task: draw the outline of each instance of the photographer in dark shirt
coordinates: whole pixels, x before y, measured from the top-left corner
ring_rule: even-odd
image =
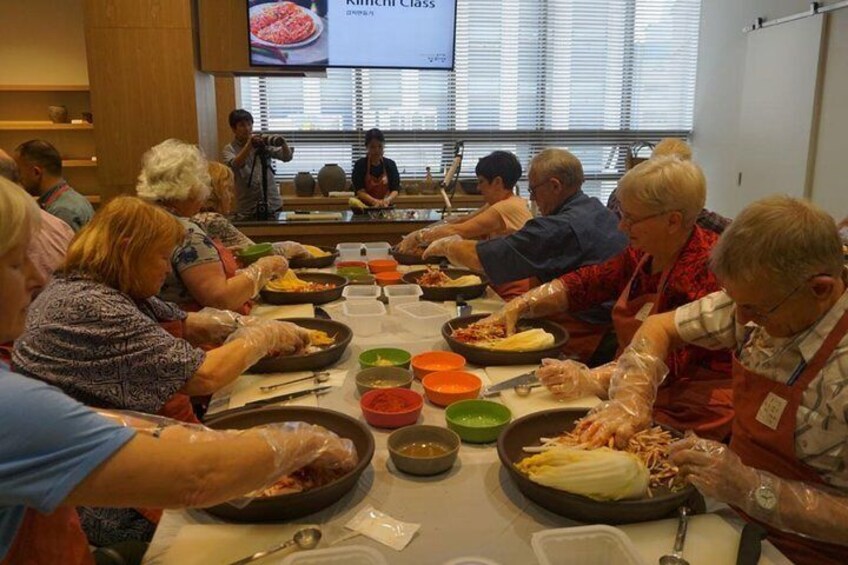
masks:
[[[242,109],[236,109],[231,112],[228,121],[234,135],[234,140],[223,149],[223,161],[232,168],[234,175],[236,198],[235,218],[240,220],[249,219],[260,219],[263,199],[263,174],[267,182],[267,211],[270,217],[282,208],[282,198],[274,176],[274,170],[271,164],[271,158],[287,162],[292,160],[293,151],[282,136],[253,134],[254,119],[250,113]],[[267,167],[263,168],[262,161],[257,154],[258,151],[268,151]]]

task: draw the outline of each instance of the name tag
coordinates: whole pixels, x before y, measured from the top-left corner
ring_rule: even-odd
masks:
[[[772,430],[776,430],[778,426],[783,413],[788,403],[785,399],[773,393],[769,393],[761,405],[756,416],[756,420]]]
[[[650,315],[654,305],[651,301],[643,305],[635,315],[635,319],[641,322],[644,322],[646,318]]]

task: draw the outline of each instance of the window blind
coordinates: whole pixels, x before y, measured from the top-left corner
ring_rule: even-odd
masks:
[[[276,168],[280,179],[290,179],[299,170],[316,172],[326,163],[338,163],[350,173],[354,161],[364,155],[364,131],[377,126],[386,134],[386,155],[396,161],[402,177],[422,177],[427,166],[438,180],[450,163],[455,141],[466,142],[462,177],[471,177],[478,158],[499,148],[515,152],[526,169],[532,155],[549,146],[568,148],[582,160],[587,177],[586,192],[605,200],[624,170],[624,155],[634,141],[687,136],[691,133],[697,58],[700,0],[539,0],[527,3],[514,0],[459,0],[457,11],[455,71],[359,69],[329,69],[325,77],[247,77],[239,79],[240,104],[255,116],[257,130],[284,133],[296,149],[293,163]]]

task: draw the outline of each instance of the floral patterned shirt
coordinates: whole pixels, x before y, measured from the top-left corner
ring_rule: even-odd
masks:
[[[191,268],[200,265],[222,261],[211,239],[201,227],[193,219],[175,216],[183,225],[186,230],[185,242],[174,250],[172,258],[172,266],[173,270],[166,279],[158,295],[161,300],[181,305],[196,302],[181,278],[181,274]]]

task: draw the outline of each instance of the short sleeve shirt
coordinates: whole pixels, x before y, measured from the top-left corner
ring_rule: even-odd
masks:
[[[153,414],[157,413],[192,377],[205,359],[205,353],[182,339],[173,337],[159,323],[183,319],[187,315],[174,305],[163,302],[155,297],[137,302],[121,292],[106,285],[75,276],[59,275],[49,284],[30,306],[24,332],[16,342],[12,357],[13,365],[18,372],[56,386],[75,399],[88,405],[104,408],[133,410]]]
[[[94,214],[93,207],[86,198],[68,185],[66,181],[63,180],[42,195],[39,199],[40,206],[49,213],[64,221],[76,232],[91,220]]]
[[[236,217],[243,219],[252,218],[256,214],[257,206],[263,196],[263,174],[261,160],[256,157],[255,150],[251,148],[243,166],[237,167],[234,162],[235,157],[243,150],[244,144],[235,140],[223,149],[223,161],[233,170],[236,196]],[[267,168],[264,172],[268,188],[268,210],[272,212],[282,208],[282,197],[276,181],[273,167],[269,158]],[[283,160],[282,148],[269,148],[271,156]]]
[[[182,217],[176,217],[186,230],[184,242],[175,249],[172,258],[172,271],[167,277],[158,295],[163,301],[172,302],[181,305],[196,302],[181,278],[183,272],[193,267],[209,263],[221,262],[220,256],[211,239],[197,223],[190,219]]]
[[[52,513],[79,483],[134,436],[134,431],[106,420],[52,386],[9,372],[8,367],[0,363],[0,561],[9,551],[27,507],[43,513]]]
[[[500,232],[491,234],[491,237],[495,237],[509,235],[518,231],[523,228],[525,224],[533,218],[528,206],[527,201],[517,195],[498,202],[491,206],[487,205],[484,207],[490,209],[499,215],[504,224],[504,229]]]

